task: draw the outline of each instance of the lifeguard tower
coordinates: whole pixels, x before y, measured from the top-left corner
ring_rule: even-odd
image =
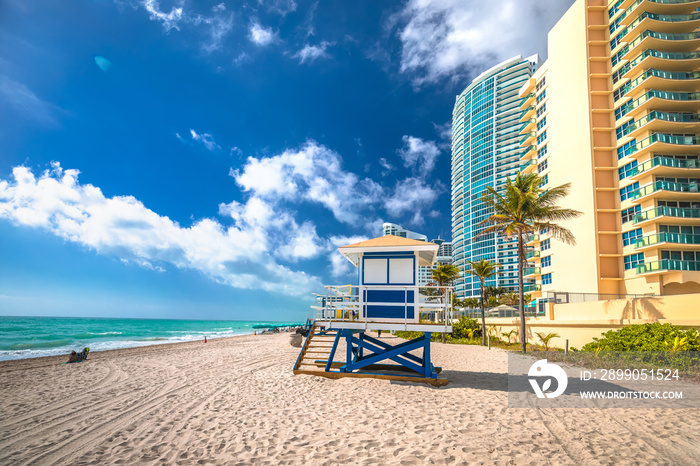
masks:
[[[309,333],[294,367],[294,373],[319,375],[332,378],[349,377],[369,377],[430,383],[437,386],[446,384],[448,380],[437,378],[440,369],[433,366],[430,359],[430,342],[431,332],[452,332],[452,287],[418,286],[418,266],[432,266],[436,259],[439,245],[390,235],[340,247],[338,251],[358,268],[358,285],[326,286],[326,295],[317,295],[308,320]],[[367,331],[403,331],[424,332],[424,336],[392,346],[387,341],[369,336]],[[345,360],[335,360],[339,344],[345,342]]]

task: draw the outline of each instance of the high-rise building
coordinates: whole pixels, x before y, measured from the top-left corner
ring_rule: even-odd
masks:
[[[391,223],[384,223],[382,226],[384,235],[391,235],[422,241],[428,241],[428,236],[408,230],[404,228],[399,225]]]
[[[488,280],[487,284],[516,290],[517,284],[517,242],[493,234],[477,235],[485,228],[477,225],[492,214],[480,200],[488,185],[497,189],[502,187],[508,177],[512,178],[517,174],[521,155],[523,151],[520,145],[521,107],[518,92],[536,68],[539,60],[536,55],[527,59],[518,56],[501,63],[477,76],[463,92],[457,96],[452,117],[452,161],[451,172],[453,259],[456,266],[463,270],[467,269],[467,260],[477,261],[487,259],[501,264],[500,274]],[[477,296],[481,292],[477,277],[466,275],[457,281],[455,291],[459,297]]]
[[[439,238],[431,241],[431,242],[439,245],[436,262],[431,266],[419,266],[419,275],[418,286],[425,286],[431,282],[430,278],[433,270],[437,268],[437,266],[445,264],[452,264],[452,243]],[[383,223],[383,234],[396,236],[428,242],[428,236],[408,230],[396,224],[390,223]]]
[[[561,205],[584,212],[580,218],[561,223],[574,233],[578,244],[569,246],[551,237],[551,232],[543,231],[530,237],[528,256],[534,261],[527,277],[537,280],[532,292],[549,291],[662,295],[700,292],[700,8],[700,0],[577,0],[548,34],[548,59],[520,90],[522,100],[522,172],[542,175],[543,188],[571,183],[571,192]]]
[[[426,285],[432,282],[431,278],[433,269],[434,270],[440,265],[453,264],[452,253],[452,243],[438,238],[431,240],[431,242],[439,245],[436,261],[432,266],[423,266],[419,267],[419,285],[422,286]]]

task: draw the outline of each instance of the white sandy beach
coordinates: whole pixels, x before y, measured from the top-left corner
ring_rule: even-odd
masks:
[[[698,464],[700,453],[700,409],[569,409],[565,410],[511,409],[507,408],[506,377],[506,352],[471,346],[432,344],[434,362],[444,368],[442,375],[451,381],[446,387],[368,379],[328,379],[291,373],[299,349],[290,347],[288,334],[250,336],[92,353],[86,363],[63,365],[64,357],[0,362],[0,464],[401,464]]]

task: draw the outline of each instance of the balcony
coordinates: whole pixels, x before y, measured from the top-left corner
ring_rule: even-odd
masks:
[[[626,37],[634,37],[641,31],[649,29],[660,32],[678,32],[679,29],[685,29],[689,32],[695,30],[700,24],[700,12],[694,12],[690,14],[671,15],[654,13],[647,11],[643,11],[638,17],[630,16],[628,20],[623,19],[623,24],[627,22],[627,26],[618,33],[613,39],[618,45]]]
[[[530,159],[520,165],[519,172],[521,173],[525,172],[528,168],[534,165],[536,165],[536,160],[534,159]]]
[[[683,196],[691,199],[697,199],[700,191],[699,183],[695,182],[687,183],[663,181],[655,181],[655,182],[641,187],[637,190],[630,193],[630,199],[635,200],[650,195],[659,191],[668,191],[676,193],[683,193]],[[673,197],[679,197],[678,195]]]
[[[519,133],[523,133],[528,129],[530,129],[536,125],[536,118],[530,118],[529,120],[525,121],[523,125],[519,128]]]
[[[657,273],[667,271],[700,271],[700,261],[688,261],[669,259],[664,259],[639,265],[636,268],[636,274]]]
[[[676,133],[691,132],[699,128],[700,118],[700,114],[694,113],[672,113],[656,111],[654,110],[630,124],[625,126],[625,130],[620,135],[625,136],[635,137],[643,131],[664,131]]]
[[[528,145],[525,150],[520,157],[521,161],[537,157],[534,157],[537,152],[537,146],[535,145]]]
[[[529,235],[524,237],[524,243],[527,244],[539,242],[540,238],[540,235],[538,234],[531,234]]]
[[[530,285],[524,285],[524,287],[523,289],[525,293],[532,292],[537,292],[541,291],[541,285],[539,284],[534,284]]]
[[[693,220],[700,220],[700,209],[694,208],[682,208],[663,206],[658,206],[658,207],[643,211],[635,216],[633,220],[633,224],[640,224],[661,217],[672,217],[675,219],[689,219],[693,223],[697,223]],[[687,223],[689,222],[681,221],[676,220],[676,223]]]
[[[695,176],[700,176],[700,160],[696,159],[679,159],[661,155],[655,156],[651,159],[644,162],[631,170],[630,177],[637,180],[642,175],[647,175],[654,174],[660,176],[670,176],[681,175],[682,177]]]
[[[618,6],[619,10],[623,10],[621,14],[615,19],[623,25],[630,24],[638,15],[637,7],[641,4],[647,2],[645,8],[639,10],[649,11],[653,13],[687,13],[693,10],[694,5],[700,3],[700,1],[696,0],[623,0]]]
[[[540,251],[536,250],[531,250],[526,253],[526,259],[531,259],[536,257],[540,257]]]
[[[682,112],[687,111],[691,112],[700,109],[700,92],[671,92],[655,90],[650,90],[635,100],[627,102],[616,109],[615,114],[616,121],[625,116],[633,116],[651,107],[661,110]],[[655,101],[654,99],[660,99]]]
[[[522,114],[519,120],[520,121],[524,121],[527,119],[531,118],[532,114],[532,113],[536,111],[536,107],[534,104],[522,109]]]
[[[541,273],[541,268],[539,267],[526,267],[528,268],[524,268],[523,275],[524,276],[536,275],[540,275]]]
[[[644,69],[663,69],[669,71],[680,71],[697,69],[700,62],[700,52],[696,51],[684,52],[670,52],[648,49],[625,65],[623,75],[625,77],[631,78],[636,72],[637,67],[643,65]]]
[[[532,143],[535,139],[537,135],[538,134],[534,131],[530,131],[532,132],[525,133],[523,138],[522,138],[519,143],[521,147],[522,146]]]
[[[531,92],[526,95],[523,98],[520,106],[522,110],[523,107],[527,107],[533,104],[536,97],[536,94],[533,92]]]
[[[700,136],[683,136],[659,133],[655,133],[650,136],[639,141],[630,147],[626,154],[627,156],[644,151],[645,153],[653,144],[656,152],[667,152],[672,153],[680,147],[684,150],[700,145]]]
[[[700,33],[696,32],[680,33],[664,33],[646,30],[635,39],[618,52],[620,59],[629,59],[642,51],[642,50],[659,48],[666,51],[692,51],[697,49],[700,44]]]
[[[646,236],[639,239],[635,242],[635,249],[646,248],[664,243],[670,243],[686,245],[700,245],[700,234],[689,234],[666,232],[662,232]]]
[[[623,86],[623,96],[641,84],[645,82],[645,88],[661,88],[670,91],[679,90],[681,91],[690,88],[695,84],[687,81],[700,80],[700,72],[676,72],[664,71],[652,68],[646,71],[641,75]]]

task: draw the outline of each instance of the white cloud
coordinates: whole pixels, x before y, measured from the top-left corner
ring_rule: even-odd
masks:
[[[391,216],[395,218],[406,212],[413,215],[411,223],[419,225],[424,223],[423,216],[423,210],[432,207],[442,189],[441,185],[430,186],[425,180],[419,177],[412,177],[397,182],[394,191],[390,197],[386,198],[384,204],[387,211]]]
[[[173,6],[168,14],[162,11],[158,0],[142,0],[141,4],[150,14],[150,19],[156,21],[162,22],[165,33],[169,33],[171,29],[180,30],[181,25],[189,25],[197,27],[202,26],[207,26],[206,35],[209,37],[200,45],[205,52],[210,53],[221,48],[224,40],[228,34],[232,31],[234,23],[234,14],[226,12],[226,5],[223,3],[218,4],[211,8],[211,13],[204,15],[191,11],[187,11],[183,10],[184,0],[176,1],[177,6]]]
[[[166,263],[181,268],[199,271],[217,282],[238,288],[261,289],[293,296],[302,296],[321,287],[316,278],[277,263],[271,252],[279,246],[272,243],[253,217],[265,211],[265,207],[252,201],[245,206],[246,218],[231,216],[235,224],[227,227],[212,219],[202,219],[187,227],[182,227],[167,217],[161,216],[147,208],[132,196],[105,197],[97,186],[79,184],[77,170],[64,170],[55,162],[51,171],[47,171],[37,179],[28,168],[21,166],[13,168],[13,181],[0,180],[0,218],[8,219],[16,224],[44,229],[58,236],[104,254],[115,256],[123,260],[160,271]],[[310,238],[312,230],[310,225],[298,227],[298,233],[288,245],[290,256],[305,257],[311,253],[309,247],[292,242],[300,238]]]
[[[289,13],[294,12],[297,8],[297,3],[293,0],[258,0],[258,3],[263,6],[269,11],[285,16]]]
[[[382,157],[381,156],[378,160],[379,164],[385,169],[382,173],[382,175],[386,175],[387,174],[395,168],[386,158]]]
[[[265,46],[271,43],[275,40],[275,34],[271,28],[266,28],[262,27],[259,23],[253,22],[250,27],[249,32],[249,40],[254,43],[261,46]]]
[[[212,8],[212,15],[205,17],[196,17],[195,24],[199,21],[209,26],[209,39],[202,44],[202,49],[209,53],[221,48],[225,38],[232,30],[234,22],[233,17],[233,13],[225,13],[226,8],[225,4],[221,3]]]
[[[234,58],[232,63],[236,66],[239,66],[250,58],[246,52],[240,52],[240,53],[235,59]]]
[[[338,248],[347,245],[370,239],[369,237],[363,236],[331,236],[328,241],[328,247],[329,251],[328,256],[330,267],[331,275],[336,278],[352,278],[356,277],[357,270],[352,263],[339,253]]]
[[[208,151],[220,150],[221,148],[215,141],[214,137],[209,133],[197,133],[194,129],[190,129],[191,140],[202,143]],[[186,141],[179,133],[175,133],[177,138],[184,143]]]
[[[55,114],[60,113],[65,111],[54,105],[41,99],[24,84],[15,81],[4,75],[0,75],[0,101],[12,108],[22,117],[50,127],[58,125]],[[4,113],[8,109],[3,109]]]
[[[515,55],[529,56],[535,53],[546,54],[546,34],[574,0],[499,0],[484,2],[456,0],[410,0],[401,12],[391,19],[405,25],[397,32],[402,44],[400,71],[411,75],[414,85],[436,82],[443,78],[464,79]]]
[[[379,201],[383,195],[382,187],[370,179],[361,179],[353,173],[343,170],[342,159],[339,154],[313,141],[309,141],[297,150],[288,150],[278,156],[258,158],[249,157],[242,168],[231,172],[236,181],[244,190],[262,198],[272,200],[281,199],[292,201],[304,200],[320,204],[330,210],[338,221],[349,223],[357,221],[362,210]]]
[[[316,232],[315,224],[307,221],[300,225],[296,222],[291,212],[270,203],[254,195],[245,204],[234,201],[229,204],[220,204],[219,213],[224,216],[231,217],[237,225],[246,229],[265,239],[270,244],[275,246],[269,253],[286,261],[296,262],[301,259],[309,259],[318,255],[322,249],[321,241]]]
[[[432,141],[426,141],[420,138],[404,135],[402,138],[404,144],[402,148],[398,150],[399,156],[403,159],[405,167],[415,168],[420,176],[424,177],[431,173],[434,168],[437,159],[441,152],[436,143]]]
[[[182,1],[178,2],[178,7],[173,6],[170,12],[166,13],[160,10],[160,6],[158,0],[143,0],[142,5],[150,14],[150,20],[162,21],[163,27],[166,33],[173,29],[179,30],[179,23],[183,18],[183,14]]]
[[[298,58],[300,63],[311,62],[315,61],[316,59],[329,57],[327,50],[328,47],[334,45],[334,42],[323,41],[318,45],[312,45],[308,44],[291,57]]]

